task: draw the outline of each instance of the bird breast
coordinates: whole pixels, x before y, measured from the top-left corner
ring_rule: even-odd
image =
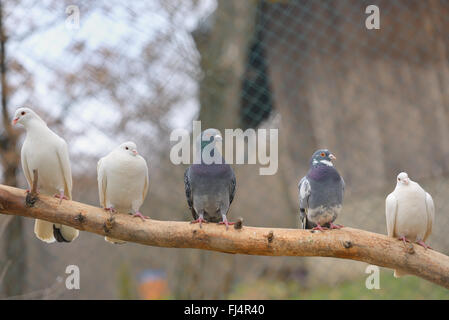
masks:
[[[31,141],[26,139],[23,146],[22,151],[24,154],[28,168],[29,173],[33,176],[33,170],[38,169],[38,190],[44,194],[52,195],[59,192],[62,189],[64,189],[64,179],[60,162],[57,154],[57,150],[50,144],[42,144],[34,145]]]
[[[400,188],[398,189],[395,195],[398,203],[395,227],[395,236],[399,237],[403,236],[407,237],[410,241],[422,240],[427,229],[427,209],[425,199],[425,191],[418,185],[412,184],[406,187]]]
[[[133,202],[143,202],[143,193],[146,181],[146,172],[145,163],[138,158],[132,159],[122,159],[108,159],[104,164],[107,183],[106,190],[106,199],[118,210],[127,210],[131,209]]]

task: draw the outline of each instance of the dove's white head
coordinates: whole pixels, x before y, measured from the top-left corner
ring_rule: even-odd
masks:
[[[16,110],[11,124],[15,125],[18,123],[23,125],[23,126],[27,127],[28,124],[34,120],[45,124],[45,122],[32,110],[28,108],[24,107],[21,107]]]
[[[131,141],[127,141],[129,142],[122,143],[117,149],[121,152],[128,154],[132,156],[137,156],[138,154],[137,147],[135,143]]]
[[[409,185],[410,181],[410,178],[409,178],[407,173],[405,172],[401,172],[397,177],[397,185]]]

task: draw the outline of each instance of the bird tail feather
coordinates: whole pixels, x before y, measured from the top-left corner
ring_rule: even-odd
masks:
[[[52,243],[56,241],[56,240],[53,233],[53,223],[38,219],[36,219],[35,222],[34,231],[37,238],[47,243]]]
[[[123,244],[127,242],[125,241],[124,241],[112,238],[105,236],[105,240],[108,242],[115,244]]]
[[[37,238],[47,243],[52,243],[56,241],[61,242],[70,242],[74,240],[78,237],[79,233],[77,229],[63,225],[57,224],[57,225],[51,222],[45,221],[36,218],[35,223],[34,231]]]
[[[75,229],[75,228],[63,225],[60,225],[59,228],[60,233],[63,238],[65,241],[66,242],[70,242],[76,239],[79,235],[79,230]]]
[[[403,276],[407,275],[407,273],[403,271],[399,270],[394,270],[394,276],[395,278],[399,278]]]
[[[300,223],[299,228],[302,229],[306,229],[307,227],[306,228],[307,223],[307,219],[306,217],[302,217],[301,219],[300,217]]]

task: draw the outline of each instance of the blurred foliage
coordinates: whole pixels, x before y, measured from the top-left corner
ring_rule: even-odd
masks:
[[[376,289],[368,290],[365,286],[366,277],[350,281],[346,281],[340,284],[332,286],[324,285],[318,286],[314,288],[305,289],[296,282],[272,281],[260,280],[253,282],[240,284],[234,288],[233,292],[229,295],[229,299],[289,299],[312,300],[324,300],[348,299],[352,300],[381,299],[440,299],[449,300],[449,291],[446,289],[422,279],[414,276],[407,276],[397,279],[393,277],[393,271],[389,270],[381,270],[380,277],[380,289]]]
[[[129,300],[136,299],[137,297],[136,291],[135,284],[133,280],[133,276],[129,267],[127,263],[122,263],[118,271],[118,285],[119,299],[124,300]]]

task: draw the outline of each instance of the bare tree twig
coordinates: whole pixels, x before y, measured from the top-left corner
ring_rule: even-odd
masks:
[[[108,222],[110,215],[103,209],[77,202],[65,200],[60,204],[57,198],[41,195],[32,208],[25,205],[25,191],[17,188],[0,185],[0,213],[35,218],[66,225],[85,231],[122,240],[151,246],[179,248],[193,248],[235,254],[274,256],[313,256],[332,257],[362,261],[380,266],[401,270],[420,277],[449,289],[449,257],[436,251],[415,245],[413,250],[406,249],[401,241],[379,234],[351,228],[321,232],[312,232],[308,230],[271,228],[243,227],[239,230],[231,229],[227,231],[222,225],[207,224],[202,227],[185,222],[148,220],[143,222],[126,214],[116,214],[113,223]]]

